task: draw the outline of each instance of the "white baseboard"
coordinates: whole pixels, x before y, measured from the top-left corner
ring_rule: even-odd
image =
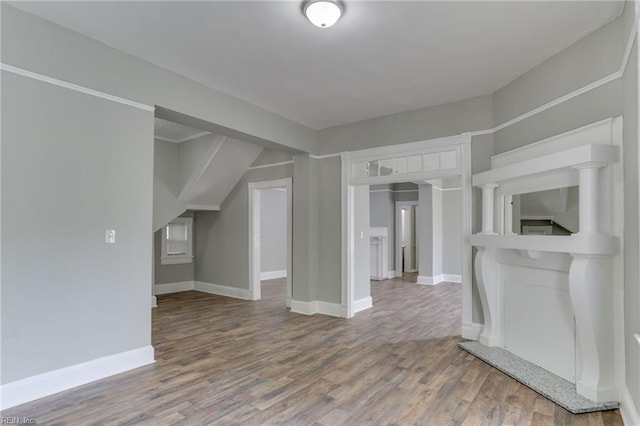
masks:
[[[368,297],[360,299],[354,301],[353,308],[353,312],[356,313],[370,308],[373,307],[372,297]]]
[[[470,340],[475,340],[475,341],[479,340],[481,334],[484,326],[483,324],[475,323],[472,322],[468,323],[463,322],[462,327],[462,338]]]
[[[435,281],[437,277],[430,277],[426,275],[418,275],[418,284],[423,285],[435,285],[439,283],[440,281],[437,282]]]
[[[447,274],[442,274],[443,280],[447,282],[456,283],[462,283],[462,277],[461,275]]]
[[[166,294],[179,292],[184,291],[195,290],[195,285],[194,281],[182,281],[184,282],[179,282],[160,284],[154,284],[154,294],[158,295],[159,294]]]
[[[266,280],[279,278],[283,278],[287,277],[287,271],[286,269],[284,270],[273,271],[261,272],[260,275],[260,280]]]
[[[291,302],[291,312],[309,315],[318,314],[323,314],[336,317],[343,317],[344,312],[342,305],[323,301],[313,301],[309,302],[299,301],[292,299]]]
[[[408,269],[404,272],[409,273],[414,273],[419,271],[416,269]]]
[[[461,283],[462,279],[461,275],[445,274],[442,274],[434,276],[417,276],[417,284],[424,285],[437,285],[444,282]]]
[[[9,383],[0,386],[0,409],[6,409],[66,390],[155,362],[154,357],[154,347],[146,346],[141,348],[99,358],[86,362],[55,370]]]
[[[151,304],[152,308],[155,307],[157,307],[157,298],[156,296],[152,296]]]
[[[634,426],[640,425],[640,415],[637,409],[626,385],[620,390],[620,411],[624,425]]]
[[[394,270],[390,270],[389,272],[388,270],[388,274],[387,278],[390,279],[395,278],[396,276],[396,271]]]
[[[195,283],[195,290],[207,293],[212,294],[235,298],[246,300],[252,300],[252,295],[250,290],[246,289],[242,289],[234,287],[225,286],[216,284],[197,281]]]

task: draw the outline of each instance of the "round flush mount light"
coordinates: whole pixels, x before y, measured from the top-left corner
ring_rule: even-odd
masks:
[[[344,3],[340,0],[308,0],[303,3],[303,13],[312,24],[320,28],[328,28],[335,24],[339,20],[343,13],[344,9]]]

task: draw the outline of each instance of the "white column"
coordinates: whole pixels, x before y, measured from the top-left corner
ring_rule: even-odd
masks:
[[[599,201],[600,197],[599,190],[599,170],[605,164],[597,163],[590,163],[574,167],[579,171],[579,234],[584,235],[591,235],[599,233]]]
[[[503,219],[504,235],[514,235],[513,228],[513,196],[509,195],[504,197],[503,208],[504,210]]]
[[[494,197],[495,189],[499,186],[496,184],[486,184],[481,187],[482,191],[482,230],[481,234],[491,234],[495,235],[494,226]]]
[[[571,266],[569,275],[570,295],[575,318],[577,359],[576,368],[576,390],[578,394],[597,402],[604,402],[617,400],[618,394],[615,384],[614,322],[614,311],[613,292],[611,282],[613,263],[612,259],[606,256],[587,255],[573,254],[574,259]]]

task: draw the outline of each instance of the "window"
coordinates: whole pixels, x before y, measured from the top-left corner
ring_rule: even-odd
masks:
[[[161,265],[189,263],[193,262],[192,249],[192,231],[193,219],[189,217],[179,217],[174,220],[164,227],[162,237],[162,244]]]

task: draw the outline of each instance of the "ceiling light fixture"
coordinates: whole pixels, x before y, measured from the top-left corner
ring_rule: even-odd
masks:
[[[335,24],[341,17],[344,11],[344,3],[340,0],[306,0],[303,4],[303,13],[312,24],[320,28],[328,28]]]

